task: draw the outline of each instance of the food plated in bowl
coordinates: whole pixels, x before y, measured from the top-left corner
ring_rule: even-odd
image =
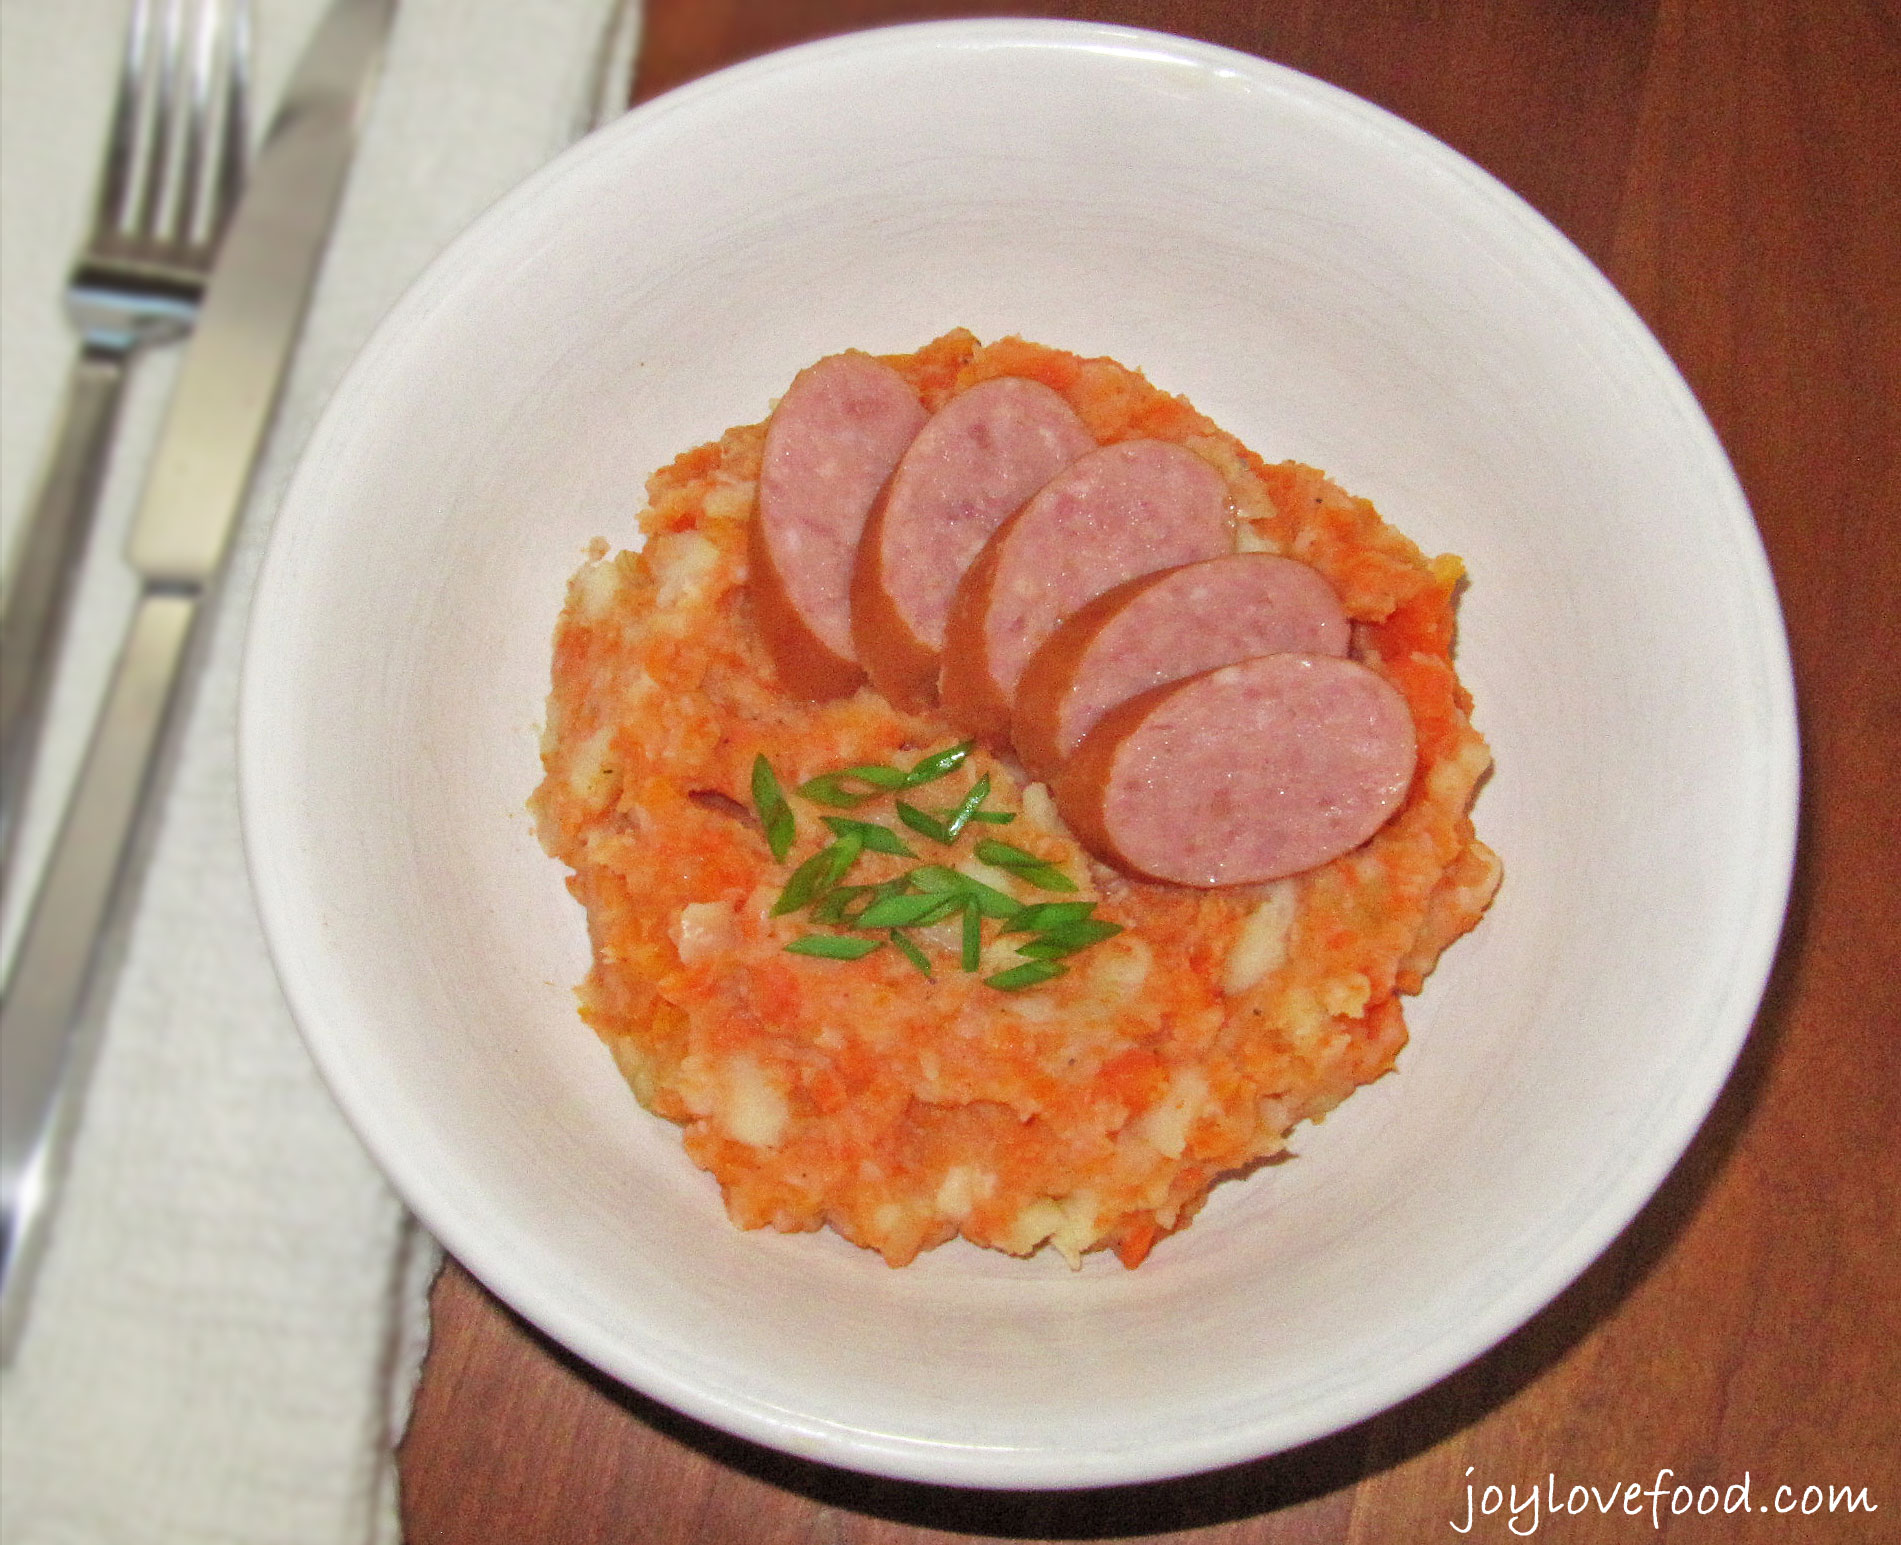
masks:
[[[1131,1268],[1202,1207],[1214,1182],[1284,1153],[1289,1132],[1391,1067],[1405,1036],[1400,1001],[1489,904],[1500,872],[1466,812],[1490,761],[1450,662],[1457,559],[1433,560],[1310,467],[1267,465],[1193,409],[1113,361],[958,331],[892,361],[840,353],[801,373],[771,417],[680,456],[650,480],[639,551],[599,552],[574,577],[558,631],[536,813],[543,845],[575,870],[570,889],[588,909],[594,957],[581,1002],[644,1105],[686,1127],[688,1152],[718,1178],[735,1222],[801,1232],[828,1224],[898,1266],[955,1236],[1016,1255],[1112,1250]],[[982,650],[969,595],[1037,617],[1146,578],[1164,606],[1117,657],[1087,616],[1100,679],[1126,678],[1075,746],[1043,755],[1057,793],[1020,766],[1002,690],[964,716],[916,669],[891,674],[847,602],[870,588],[844,572],[950,546],[908,508],[915,499],[941,523],[990,529],[896,593],[939,645],[941,683]],[[1003,585],[994,553],[1052,510],[1070,527]],[[1110,784],[1131,707],[1156,745]],[[1026,641],[1016,630],[1018,660],[1070,652],[1057,625]],[[898,682],[908,713],[865,682],[863,666]],[[895,483],[912,543],[888,547]],[[907,663],[924,651],[912,633],[895,650]],[[1180,705],[1215,695],[1213,720]]]
[[[1264,62],[1148,33],[995,21],[864,34],[761,60],[661,99],[557,161],[468,232],[391,316],[338,393],[291,488],[257,596],[241,740],[247,841],[273,955],[313,1053],[359,1133],[430,1228],[501,1297],[575,1352],[662,1402],[755,1440],[857,1469],[967,1485],[1075,1486],[1171,1475],[1286,1448],[1378,1411],[1483,1351],[1561,1289],[1643,1204],[1698,1125],[1746,1032],[1778,928],[1793,823],[1793,722],[1778,614],[1751,522],[1715,440],[1668,361],[1603,279],[1524,205],[1441,146],[1357,101]],[[1474,814],[1511,873],[1492,909],[1410,1002],[1399,1066],[1294,1138],[1291,1158],[1224,1187],[1135,1272],[1098,1250],[1080,1268],[947,1242],[898,1271],[834,1234],[736,1230],[672,1124],[640,1113],[608,1051],[577,1022],[573,989],[592,964],[584,922],[522,803],[541,772],[551,626],[594,539],[630,544],[650,471],[762,413],[804,367],[844,348],[901,355],[955,323],[992,342],[1015,335],[1126,363],[1265,456],[1323,469],[1429,553],[1460,553],[1475,579],[1459,604],[1456,662],[1498,766]]]

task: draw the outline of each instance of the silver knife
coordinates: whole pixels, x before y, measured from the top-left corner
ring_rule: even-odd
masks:
[[[144,832],[202,607],[217,578],[275,407],[331,230],[395,10],[395,0],[335,0],[297,64],[215,263],[128,544],[130,562],[141,582],[140,599],[0,1002],[0,1361],[9,1361],[18,1339],[96,1043],[104,987],[112,974],[128,898],[136,886]]]

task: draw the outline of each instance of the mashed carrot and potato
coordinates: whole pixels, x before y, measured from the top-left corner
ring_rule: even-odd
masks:
[[[1306,466],[1267,464],[1188,406],[1124,367],[1010,339],[985,347],[959,330],[912,355],[888,357],[932,411],[956,391],[999,374],[1035,377],[1064,395],[1100,444],[1140,435],[1178,442],[1210,461],[1229,484],[1240,547],[1296,556],[1327,576],[1356,626],[1356,653],[1404,694],[1418,731],[1418,768],[1404,805],[1369,842],[1323,867],[1261,886],[1202,891],[1132,881],[1091,860],[1063,827],[1045,788],[979,749],[916,798],[944,810],[989,778],[985,809],[1009,825],[974,822],[946,846],[896,823],[891,797],[871,797],[850,816],[891,828],[916,856],[862,851],[849,878],[870,887],[926,863],[969,877],[1023,904],[1084,900],[1120,931],[1066,957],[1064,973],[1011,992],[989,980],[1020,965],[1023,937],[992,916],[974,941],[956,916],[905,932],[908,943],[844,961],[789,953],[786,944],[814,932],[810,912],[774,912],[796,867],[835,838],[826,807],[791,795],[795,843],[776,858],[752,796],[761,756],[786,789],[860,763],[906,768],[961,738],[934,714],[901,714],[868,688],[834,702],[798,703],[782,694],[752,619],[745,569],[764,425],[733,429],[652,476],[640,551],[596,552],[574,578],[558,626],[540,786],[531,801],[543,847],[573,871],[569,888],[586,909],[595,962],[579,993],[583,1016],[603,1038],[642,1105],[683,1126],[688,1154],[717,1178],[735,1223],[795,1232],[829,1226],[897,1266],[955,1236],[1021,1256],[1050,1243],[1071,1262],[1107,1246],[1129,1267],[1193,1217],[1214,1183],[1284,1151],[1289,1132],[1389,1069],[1407,1038],[1399,996],[1417,992],[1443,949],[1479,919],[1499,882],[1498,860],[1475,837],[1467,809],[1491,761],[1451,662],[1457,558],[1427,559],[1373,510]],[[1060,892],[978,858],[978,843],[999,839],[1049,864],[1076,889]],[[974,972],[959,957],[972,942],[982,951]]]

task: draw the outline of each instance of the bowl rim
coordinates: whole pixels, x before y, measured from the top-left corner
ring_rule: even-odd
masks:
[[[659,95],[550,161],[491,206],[430,263],[378,325],[333,392],[290,480],[260,569],[245,641],[238,730],[241,810],[247,861],[270,953],[299,1030],[343,1114],[399,1194],[439,1241],[505,1302],[588,1362],[653,1399],[730,1434],[820,1463],[912,1481],[970,1487],[1048,1489],[1128,1484],[1197,1473],[1287,1450],[1342,1430],[1413,1397],[1516,1332],[1613,1244],[1676,1167],[1727,1082],[1751,1026],[1777,952],[1793,870],[1800,784],[1793,673],[1772,573],[1748,504],[1720,442],[1680,372],[1628,302],[1578,248],[1523,198],[1457,151],[1391,112],[1283,64],[1209,43],[1139,28],[1057,19],[994,18],[902,23],[820,39],[734,64]],[[1694,1080],[1677,1092],[1678,1125],[1628,1163],[1552,1256],[1473,1316],[1390,1367],[1380,1383],[1333,1396],[1297,1427],[1260,1418],[1161,1446],[1136,1441],[1081,1450],[976,1448],[866,1431],[677,1378],[630,1346],[601,1335],[551,1287],[523,1273],[413,1160],[353,1071],[321,1008],[320,975],[294,923],[300,905],[280,881],[272,842],[293,791],[273,764],[274,674],[289,655],[273,632],[274,598],[290,581],[318,486],[331,476],[344,418],[364,382],[397,357],[485,241],[596,156],[625,155],[670,118],[744,95],[770,76],[829,67],[858,55],[925,56],[946,49],[1028,48],[1138,55],[1246,76],[1288,98],[1382,135],[1414,166],[1456,180],[1586,288],[1697,434],[1712,494],[1738,526],[1738,558],[1766,672],[1765,804],[1755,898],[1731,947],[1736,962]]]

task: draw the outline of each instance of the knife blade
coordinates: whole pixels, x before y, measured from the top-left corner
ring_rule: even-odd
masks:
[[[127,903],[136,888],[145,833],[204,606],[221,570],[276,405],[330,235],[395,12],[396,0],[334,0],[294,69],[212,273],[128,542],[128,558],[141,583],[139,600],[0,1001],[0,1363],[9,1362],[19,1339],[94,1052],[104,987],[112,973]]]

